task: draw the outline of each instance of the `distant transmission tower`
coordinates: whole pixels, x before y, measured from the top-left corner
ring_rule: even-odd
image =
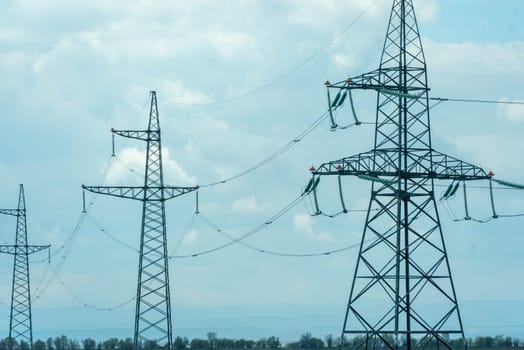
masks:
[[[15,245],[0,245],[0,253],[12,254],[14,258],[10,317],[9,334],[9,349],[12,350],[14,346],[14,341],[25,342],[31,349],[33,348],[31,302],[30,291],[29,264],[28,259],[29,255],[45,249],[49,249],[51,245],[28,245],[26,219],[26,210],[23,184],[20,184],[19,200],[17,209],[0,209],[0,214],[15,216],[17,219]]]
[[[346,312],[342,335],[352,337],[354,347],[399,349],[464,347],[464,333],[436,203],[434,187],[434,180],[462,181],[488,179],[488,175],[480,168],[434,150],[431,143],[428,91],[426,65],[412,0],[394,0],[379,69],[335,83],[326,82],[330,111],[341,106],[347,96],[352,104],[351,90],[377,90],[377,106],[374,148],[370,151],[322,164],[317,170],[312,169],[314,176],[329,175],[351,175],[372,181],[371,197]],[[339,92],[332,102],[329,97],[331,91]]]
[[[143,203],[137,290],[134,337],[134,350],[139,349],[142,343],[157,344],[168,349],[172,349],[172,331],[168,265],[165,207],[165,201],[186,194],[199,188],[197,187],[176,187],[164,185],[161,146],[161,135],[157,105],[156,92],[152,90],[148,130],[110,130],[115,134],[125,137],[141,140],[147,143],[145,174],[145,181],[143,186],[134,187],[116,186],[82,186],[85,190],[96,193],[137,200]]]

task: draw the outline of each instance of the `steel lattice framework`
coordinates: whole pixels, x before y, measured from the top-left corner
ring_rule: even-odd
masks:
[[[25,342],[31,349],[33,348],[31,303],[30,288],[29,265],[28,259],[29,255],[45,249],[49,249],[51,245],[28,245],[27,232],[25,198],[23,185],[21,183],[20,188],[18,205],[17,209],[0,209],[0,214],[13,216],[17,217],[15,245],[0,245],[0,253],[6,253],[14,256],[10,317],[9,334],[9,350],[13,349],[14,341]]]
[[[328,96],[335,90],[339,102],[354,89],[377,91],[376,125],[374,147],[371,151],[323,164],[313,172],[313,176],[334,175],[340,176],[353,175],[372,181],[371,195],[343,327],[342,336],[356,337],[358,345],[391,349],[441,347],[451,349],[455,344],[449,338],[464,339],[463,328],[435,198],[434,183],[435,179],[459,181],[489,179],[488,175],[481,168],[433,150],[431,142],[429,103],[426,64],[412,0],[394,0],[379,69],[332,84],[326,81]],[[340,106],[336,101],[330,104],[330,110]]]
[[[157,103],[156,92],[152,90],[148,129],[144,130],[110,130],[115,134],[123,137],[141,140],[147,143],[144,183],[143,187],[105,186],[81,186],[86,190],[95,193],[142,201],[142,220],[140,241],[137,291],[134,334],[134,349],[139,349],[142,343],[153,342],[168,349],[172,349],[172,331],[166,228],[165,201],[186,194],[199,188],[197,187],[176,187],[164,185],[161,146],[161,135]]]

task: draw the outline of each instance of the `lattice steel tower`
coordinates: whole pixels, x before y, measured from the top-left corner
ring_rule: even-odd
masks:
[[[33,348],[32,329],[31,296],[30,297],[29,255],[45,249],[49,249],[51,245],[28,245],[26,218],[26,211],[24,191],[23,185],[21,183],[19,193],[18,209],[0,209],[0,214],[13,216],[17,217],[15,245],[0,245],[0,253],[6,253],[14,256],[12,287],[10,316],[9,335],[9,350],[13,349],[15,340],[26,342],[31,349]]]
[[[147,145],[144,185],[136,187],[114,186],[81,186],[91,192],[142,201],[142,220],[140,242],[134,336],[134,349],[139,349],[142,342],[154,342],[168,349],[172,349],[172,331],[168,263],[167,239],[166,232],[165,201],[198,189],[198,187],[176,187],[164,185],[163,174],[160,125],[157,105],[156,92],[152,90],[148,129],[144,130],[110,130],[115,134],[125,137],[145,141]]]
[[[448,348],[463,347],[463,342],[454,342],[453,338],[464,339],[463,328],[437,208],[434,187],[434,180],[462,181],[488,179],[488,175],[481,168],[433,150],[431,139],[426,64],[413,5],[411,0],[394,0],[379,69],[332,84],[326,81],[329,100],[330,91],[339,92],[333,101],[329,101],[330,112],[339,107],[345,99],[352,102],[351,91],[357,89],[377,91],[376,125],[374,147],[371,151],[323,164],[313,172],[313,176],[332,175],[351,175],[372,181],[370,202],[349,297],[342,335],[355,337],[364,348],[385,347],[391,349],[441,347]]]

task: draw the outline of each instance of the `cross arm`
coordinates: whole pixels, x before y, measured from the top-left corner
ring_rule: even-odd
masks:
[[[409,150],[407,171],[403,171],[399,170],[399,152],[395,149],[389,149],[387,150],[379,150],[366,152],[322,164],[319,168],[312,171],[313,175],[346,175],[379,177],[377,176],[411,178],[428,178],[459,180],[474,180],[489,179],[488,174],[481,168],[448,155],[432,150]]]
[[[142,186],[138,187],[118,186],[88,186],[82,185],[83,189],[94,193],[113,196],[123,198],[139,200],[146,200],[157,201],[168,200],[180,196],[198,189],[200,186],[189,187],[167,186],[161,186],[163,187],[156,186],[146,187]]]
[[[20,212],[20,210],[18,209],[0,209],[0,214],[15,216],[18,216]]]
[[[197,186],[189,187],[164,186],[164,197],[167,201],[167,199],[171,199],[185,194],[199,189],[199,188],[198,184]]]
[[[22,252],[29,255],[50,248],[50,245],[29,245],[25,246],[9,245],[0,245],[0,253],[10,254],[12,255],[16,254],[20,254],[20,249],[21,249],[25,250]]]
[[[157,141],[160,139],[160,135],[158,131],[140,130],[117,130],[112,128],[111,131],[114,134],[116,134],[123,137],[141,140],[146,141]]]
[[[347,78],[347,79],[334,83],[326,82],[327,89],[352,90],[356,89],[367,90],[374,90],[386,93],[388,93],[388,91],[393,94],[399,92],[399,88],[395,81],[394,77],[398,74],[398,68],[385,68],[373,71],[356,76]],[[413,87],[409,89],[412,94],[417,90],[421,92],[430,90],[427,88],[417,87]],[[419,70],[422,68],[408,67],[408,71]]]

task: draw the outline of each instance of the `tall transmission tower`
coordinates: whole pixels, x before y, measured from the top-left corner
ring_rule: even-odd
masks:
[[[172,350],[172,334],[171,311],[169,284],[165,207],[165,201],[185,194],[198,189],[198,187],[176,187],[164,185],[162,158],[160,125],[157,104],[156,92],[152,90],[148,129],[144,130],[111,130],[114,134],[129,138],[145,141],[147,145],[144,185],[137,187],[115,186],[82,186],[84,190],[96,193],[137,200],[143,202],[140,242],[134,335],[134,350],[139,349],[142,343],[152,342]]]
[[[346,98],[352,103],[351,92],[355,90],[373,90],[377,92],[376,124],[373,150],[326,163],[312,170],[313,176],[333,175],[338,176],[353,175],[372,182],[370,200],[341,335],[353,337],[354,346],[361,345],[366,348],[444,348],[463,347],[463,327],[435,198],[434,180],[466,181],[486,179],[490,176],[481,168],[437,151],[432,148],[426,64],[412,0],[394,0],[384,44],[379,69],[335,83],[326,82],[330,111],[339,107]],[[331,102],[330,94],[337,91],[337,96]]]
[[[47,249],[49,254],[50,245],[29,245],[27,237],[26,212],[24,189],[23,185],[20,184],[18,205],[17,209],[0,209],[0,214],[13,216],[17,217],[15,245],[0,245],[0,253],[6,253],[14,256],[10,315],[9,334],[9,349],[12,350],[14,345],[14,341],[25,342],[31,349],[33,348],[32,327],[31,298],[30,294],[29,255]]]

